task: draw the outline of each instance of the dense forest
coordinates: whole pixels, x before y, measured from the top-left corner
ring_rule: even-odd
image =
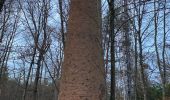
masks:
[[[170,0],[0,0],[0,100],[170,100]]]

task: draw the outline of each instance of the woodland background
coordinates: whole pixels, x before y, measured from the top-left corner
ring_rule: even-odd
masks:
[[[102,36],[103,38],[102,43],[104,58],[105,70],[107,74],[107,86],[108,100],[109,100],[111,88],[110,87],[111,83],[115,82],[115,94],[116,100],[125,100],[129,97],[133,98],[133,100],[143,100],[143,96],[147,90],[148,100],[160,100],[164,97],[168,99],[170,96],[170,0],[116,0],[112,3],[106,0],[102,0]],[[57,100],[61,70],[64,55],[63,48],[67,32],[68,16],[70,0],[0,0],[0,11],[0,100],[32,100],[36,93],[38,96],[38,100]],[[112,35],[110,30],[114,30],[114,35]],[[111,16],[113,11],[115,16]],[[111,56],[115,58],[111,61]],[[111,53],[111,47],[114,52]],[[114,77],[114,80],[110,80]]]

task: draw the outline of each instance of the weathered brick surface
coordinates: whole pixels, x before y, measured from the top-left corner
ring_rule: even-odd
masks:
[[[106,100],[104,99],[105,93],[105,78],[103,60],[101,44],[101,40],[100,36],[101,32],[101,28],[100,21],[101,23],[100,8],[100,0],[71,0],[71,7],[68,25],[68,32],[66,42],[65,52],[64,63],[62,69],[62,76],[61,80],[60,89],[59,100]]]

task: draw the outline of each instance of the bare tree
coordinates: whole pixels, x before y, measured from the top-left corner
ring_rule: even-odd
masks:
[[[114,24],[115,26],[114,20],[115,22],[115,8],[114,10],[115,6],[115,1],[113,0],[107,0],[109,7],[109,19],[110,23],[109,21],[110,28],[109,26],[110,30],[109,32],[110,34],[110,39],[111,43],[110,41],[111,47],[110,53],[111,55],[111,84],[110,89],[111,87],[110,92],[110,100],[115,100],[115,86],[116,88],[115,81],[115,32],[114,31],[115,27]]]

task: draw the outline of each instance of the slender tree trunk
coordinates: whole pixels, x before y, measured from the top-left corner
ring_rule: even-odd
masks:
[[[164,77],[163,70],[162,72],[161,66],[159,52],[157,44],[158,29],[158,13],[157,15],[158,12],[156,10],[156,0],[154,0],[154,26],[155,30],[154,41],[155,49],[157,60],[157,66],[158,66],[161,79],[162,85],[162,100],[165,100],[165,90]],[[164,51],[165,53],[164,49],[164,45],[163,48],[163,53],[162,51],[163,55],[163,66],[165,69],[164,64],[165,61],[164,56]],[[163,39],[165,39],[165,37],[164,35]],[[165,32],[164,34],[165,36]]]
[[[65,38],[64,29],[64,25],[63,12],[63,8],[62,4],[63,6],[63,1],[62,0],[58,0],[59,4],[60,15],[60,19],[61,23],[60,21],[61,25],[61,29],[62,39],[63,47],[65,47]]]
[[[38,95],[37,97],[38,89],[38,85],[40,77],[41,61],[42,63],[43,57],[44,54],[40,52],[39,55],[37,63],[36,74],[34,84],[33,96],[33,100],[39,100],[37,99]]]
[[[114,20],[115,16],[114,5],[115,7],[114,3],[114,0],[108,0],[109,10],[109,14],[110,20],[109,18],[110,24],[109,22],[110,26],[109,24],[110,28],[110,32],[111,44],[111,84],[110,88],[111,86],[110,93],[110,100],[115,100],[115,86],[116,88],[115,84],[116,86],[115,81],[115,44],[114,46],[115,42],[115,34],[114,30],[115,28],[114,23],[115,25]]]
[[[165,1],[164,4],[164,16],[163,21],[164,19],[163,23],[164,29],[163,42],[163,49],[162,53],[163,63],[163,80],[162,78],[163,84],[163,90],[162,93],[163,91],[162,96],[162,100],[165,100],[166,96],[166,92],[165,94],[166,90],[166,71],[165,58],[165,52],[166,38],[166,11],[165,13],[166,9],[166,0],[163,1]]]
[[[135,100],[137,100],[137,95],[138,93],[137,89],[137,85],[138,71],[138,66],[137,68],[138,64],[137,65],[138,60],[137,62],[138,58],[137,47],[137,35],[136,32],[134,37],[135,39],[135,77],[134,81],[135,87],[134,86],[135,96]]]
[[[28,85],[31,73],[32,68],[34,64],[34,61],[36,53],[36,48],[34,48],[33,53],[32,59],[30,65],[28,72],[27,78],[26,79],[25,86],[23,94],[23,100],[26,100],[27,93]]]
[[[125,65],[127,69],[126,68],[127,72],[127,94],[126,92],[127,96],[127,100],[132,100],[132,90],[131,92],[132,88],[132,79],[131,75],[132,71],[131,64],[131,54],[130,52],[131,44],[129,32],[130,32],[129,30],[130,26],[129,22],[130,23],[127,19],[129,19],[128,5],[128,1],[126,0],[124,0],[124,13],[123,20],[125,24],[123,26],[124,35],[123,33],[124,41],[124,46],[123,44],[124,48],[123,46],[124,50],[124,53],[123,51],[125,58]]]
[[[105,90],[105,73],[103,59],[103,55],[101,41],[101,23],[100,0],[71,0],[70,13],[68,25],[68,32],[65,46],[64,59],[64,63],[62,67],[59,96],[59,100],[105,100],[106,93]]]
[[[138,36],[139,50],[139,60],[140,70],[142,82],[143,88],[143,96],[144,100],[147,100],[147,94],[148,96],[147,92],[148,93],[147,87],[148,88],[145,74],[145,70],[143,64],[144,66],[143,61],[143,51],[142,36],[142,30],[141,32],[142,28],[143,15],[144,17],[143,13],[144,15],[145,5],[145,1],[144,4],[141,6],[142,5],[138,6],[138,13],[137,11],[138,15]],[[139,2],[142,2],[142,0],[139,0]]]
[[[141,37],[140,36],[138,41],[139,43],[139,53],[140,51],[139,56],[140,60],[139,58],[139,62],[141,69],[141,75],[143,86],[143,94],[144,100],[147,100],[147,85],[144,71],[143,60],[143,56],[142,43]],[[139,33],[138,32],[138,34],[139,34]]]

